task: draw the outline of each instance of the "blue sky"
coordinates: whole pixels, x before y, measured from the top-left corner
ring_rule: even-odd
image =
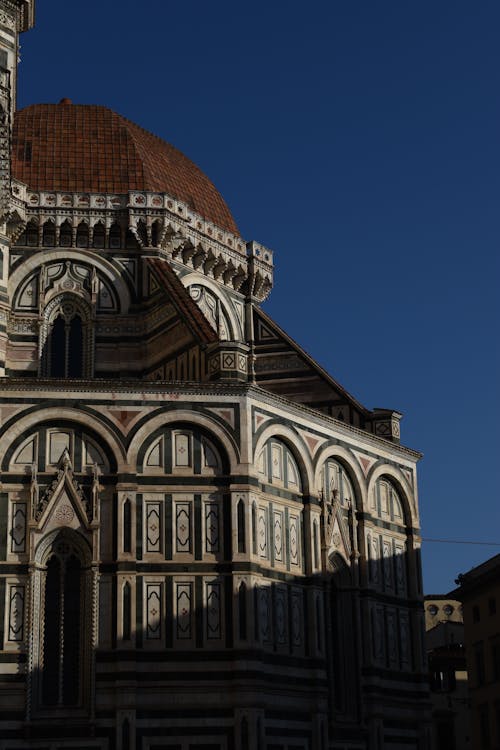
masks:
[[[265,310],[365,406],[394,408],[403,412],[402,442],[423,452],[419,482],[423,537],[500,543],[499,364],[498,330],[500,153],[498,131],[500,110],[499,7],[498,2],[346,0],[275,0],[191,2],[113,0],[38,0],[36,28],[22,37],[19,106],[69,97],[76,103],[105,104],[179,147],[211,177],[226,199],[245,238],[258,240],[275,251],[275,287]],[[424,583],[427,594],[453,589],[455,576],[500,551],[492,546],[427,543],[423,545]]]

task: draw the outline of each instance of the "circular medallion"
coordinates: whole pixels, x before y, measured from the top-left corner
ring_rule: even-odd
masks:
[[[65,525],[70,524],[74,517],[74,512],[71,506],[66,504],[67,505],[63,505],[56,509],[54,516],[56,520],[60,523]]]

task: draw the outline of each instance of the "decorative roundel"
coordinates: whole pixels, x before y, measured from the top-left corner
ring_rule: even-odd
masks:
[[[70,505],[65,504],[56,509],[54,516],[56,520],[60,523],[64,525],[70,524],[74,517],[74,512]]]
[[[454,608],[452,605],[448,604],[447,604],[445,606],[444,604],[443,610],[446,616],[451,616],[454,610]]]
[[[432,604],[428,606],[427,610],[432,617],[436,616],[438,612],[438,607],[435,605]]]

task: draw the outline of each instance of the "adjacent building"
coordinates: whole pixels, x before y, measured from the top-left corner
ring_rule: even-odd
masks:
[[[400,413],[364,407],[310,358],[261,308],[273,285],[273,252],[257,242],[245,242],[225,201],[205,174],[175,148],[105,107],[70,103],[33,105],[14,114],[19,34],[33,24],[33,0],[0,0],[0,460],[0,750],[362,750],[428,748],[431,739],[420,565],[420,542],[416,465],[421,454],[400,444]]]
[[[458,588],[449,594],[462,602],[465,631],[465,640],[470,700],[473,747],[478,750],[498,750],[500,746],[500,554],[459,576],[457,580]]]
[[[433,750],[472,750],[469,707],[468,682],[465,654],[464,629],[461,603],[455,599],[440,595],[425,595],[426,645],[427,649],[432,708],[433,740]]]

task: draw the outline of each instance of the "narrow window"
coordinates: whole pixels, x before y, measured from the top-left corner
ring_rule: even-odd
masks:
[[[255,556],[257,553],[257,515],[256,506],[254,502],[252,505],[252,551]]]
[[[83,222],[78,225],[76,237],[76,243],[77,247],[82,248],[87,248],[89,245],[89,227]]]
[[[79,315],[75,315],[72,319],[70,323],[68,335],[68,350],[67,354],[68,366],[68,377],[73,378],[81,378],[83,374],[83,328],[82,321]]]
[[[62,247],[72,247],[72,226],[66,221],[61,225],[60,230],[59,245]]]
[[[26,233],[27,245],[32,247],[38,245],[38,227],[34,224],[30,222],[27,227]]]
[[[64,377],[66,372],[66,339],[65,320],[59,315],[53,323],[50,339],[50,377]]]
[[[247,640],[247,607],[246,596],[247,592],[245,583],[243,581],[239,587],[238,596],[238,603],[239,625],[239,640]]]
[[[105,244],[105,229],[103,224],[99,223],[94,226],[93,233],[93,247],[99,249],[104,248]]]
[[[83,374],[83,325],[80,315],[75,315],[68,325],[64,319],[60,316],[57,317],[52,326],[50,337],[50,377],[62,377],[81,378]]]
[[[55,246],[55,225],[51,222],[47,222],[43,225],[42,244],[45,246],[51,247]]]
[[[238,549],[238,553],[245,553],[245,509],[243,500],[239,500],[237,507],[237,529]]]
[[[131,553],[131,532],[132,528],[131,519],[131,503],[129,499],[126,499],[123,505],[123,553]]]
[[[125,718],[122,725],[122,750],[130,750],[130,723],[128,719],[129,718]]]
[[[249,739],[248,722],[246,718],[247,717],[243,717],[241,721],[241,727],[240,725],[241,733],[241,746],[242,750],[249,750]]]
[[[42,688],[42,703],[47,706],[76,706],[79,702],[79,689],[81,626],[81,563],[74,555],[67,558],[53,555],[47,565],[45,588],[44,640]]]
[[[151,240],[152,246],[158,246],[160,239],[160,226],[159,222],[155,221],[152,225],[151,232]]]
[[[131,587],[129,581],[124,583],[122,595],[122,608],[123,640],[127,641],[131,639]]]
[[[109,234],[109,249],[117,249],[121,247],[121,230],[118,224],[113,224],[110,229]]]

